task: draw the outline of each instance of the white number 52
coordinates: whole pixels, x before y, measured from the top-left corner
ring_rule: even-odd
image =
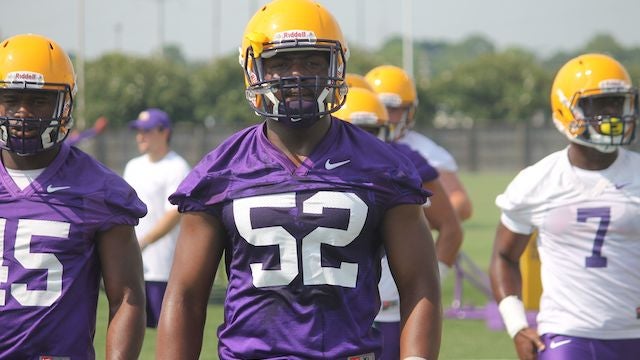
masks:
[[[304,285],[333,285],[354,288],[356,284],[358,269],[358,263],[341,262],[339,268],[323,267],[321,263],[321,244],[326,244],[337,247],[344,247],[351,243],[362,231],[367,215],[368,207],[359,197],[351,193],[320,191],[302,203],[302,212],[306,214],[322,214],[324,208],[333,208],[349,210],[349,220],[346,230],[319,226],[312,231],[302,239],[301,252],[301,258],[303,281]],[[252,228],[250,215],[251,209],[264,207],[275,208],[296,208],[296,193],[284,193],[272,195],[256,196],[234,200],[233,209],[236,226],[241,236],[249,243],[255,246],[263,246],[278,245],[280,255],[280,269],[270,270],[264,270],[262,263],[250,263],[254,287],[287,286],[299,273],[296,240],[294,236],[281,226],[274,225],[270,227]]]

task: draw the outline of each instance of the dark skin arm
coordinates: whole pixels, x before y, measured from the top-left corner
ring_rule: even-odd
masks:
[[[434,193],[430,198],[431,206],[424,208],[424,212],[431,227],[439,232],[435,243],[437,259],[450,267],[454,264],[463,240],[463,232],[458,218],[441,183],[437,179],[432,181],[424,183],[422,187]]]
[[[202,212],[184,213],[181,222],[181,229],[174,257],[174,261],[163,303],[158,332],[156,354],[156,359],[198,359],[201,350],[208,300],[219,263],[223,253],[225,240],[222,225],[217,218]]]
[[[146,324],[145,299],[142,260],[133,227],[125,225],[118,225],[97,235],[97,247],[99,255],[105,290],[109,305],[109,323],[107,331],[106,352],[106,359],[134,359],[138,358],[143,342]]]
[[[521,298],[522,288],[522,283],[519,265],[519,260],[526,247],[531,234],[520,234],[510,231],[501,222],[497,227],[490,267],[490,275],[493,292],[495,298],[498,303],[507,296],[515,295]],[[537,351],[545,348],[536,330],[528,327],[519,331],[513,339],[519,358],[525,360],[532,360],[537,358]]]
[[[410,356],[418,356],[433,360],[438,358],[441,338],[442,316],[438,270],[434,244],[421,205],[401,205],[388,210],[383,221],[383,234],[390,268],[399,291],[401,318],[400,359]]]

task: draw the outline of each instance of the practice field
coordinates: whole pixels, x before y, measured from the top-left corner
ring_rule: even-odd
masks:
[[[462,179],[473,200],[474,212],[473,217],[464,224],[465,233],[463,250],[484,272],[488,267],[494,233],[499,216],[499,212],[494,204],[495,195],[501,193],[516,172],[511,173],[470,173],[462,174]],[[505,331],[490,331],[483,320],[472,320],[445,319],[440,359],[448,360],[453,359],[478,360],[517,359],[511,340]],[[203,349],[200,359],[218,359],[216,349],[216,328],[222,319],[222,306],[218,303],[209,306]],[[95,342],[97,359],[104,359],[105,335],[107,320],[106,298],[101,295]],[[147,330],[140,359],[155,359],[156,330]],[[486,297],[467,283],[464,288],[464,303],[482,306],[487,302]],[[446,309],[452,302],[455,275],[452,270],[443,287],[443,304]],[[214,296],[222,291],[217,286],[214,290]]]

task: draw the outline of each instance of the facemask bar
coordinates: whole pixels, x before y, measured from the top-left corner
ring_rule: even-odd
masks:
[[[301,118],[315,118],[324,116],[336,111],[344,104],[347,87],[344,80],[346,59],[343,49],[338,41],[318,39],[312,43],[307,39],[294,39],[280,42],[272,42],[264,44],[264,50],[259,58],[255,58],[251,47],[246,49],[245,58],[251,60],[244,63],[245,77],[251,81],[246,90],[246,96],[255,112],[263,116],[278,119],[289,119],[293,116]],[[263,59],[287,51],[327,51],[329,56],[329,66],[327,76],[284,77],[268,81],[264,80]],[[303,90],[312,90],[316,99],[316,104],[311,111],[300,111],[305,107],[301,100],[282,104],[276,95],[279,91],[296,88]]]
[[[595,148],[603,152],[615,152],[615,147],[632,143],[635,137],[638,114],[638,94],[637,89],[622,89],[604,90],[597,89],[584,91],[575,95],[571,102],[571,109],[574,120],[569,124],[571,133],[579,134],[573,140],[581,144]],[[618,97],[624,99],[620,110],[612,114],[594,114],[587,117],[585,107],[590,101],[601,100],[608,97]]]

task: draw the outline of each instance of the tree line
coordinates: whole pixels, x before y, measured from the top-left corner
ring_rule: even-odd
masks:
[[[414,72],[419,99],[418,119],[421,127],[469,127],[475,125],[493,125],[529,122],[534,125],[549,124],[549,90],[556,71],[569,59],[582,53],[597,52],[609,54],[626,66],[635,82],[640,81],[640,47],[624,47],[609,34],[594,35],[585,45],[570,51],[565,51],[543,58],[524,48],[514,47],[500,50],[484,36],[473,35],[459,42],[421,40],[414,43]],[[163,49],[163,56],[140,57],[116,52],[85,62],[85,118],[89,127],[99,116],[106,116],[114,126],[120,126],[135,118],[141,110],[150,107],[159,107],[167,111],[175,122],[194,122],[242,126],[255,123],[259,119],[249,109],[244,96],[244,80],[237,54],[230,54],[208,61],[190,61],[184,58],[178,46],[170,44]],[[390,38],[379,49],[369,50],[352,45],[347,71],[364,75],[370,69],[381,64],[402,65],[402,39]]]

